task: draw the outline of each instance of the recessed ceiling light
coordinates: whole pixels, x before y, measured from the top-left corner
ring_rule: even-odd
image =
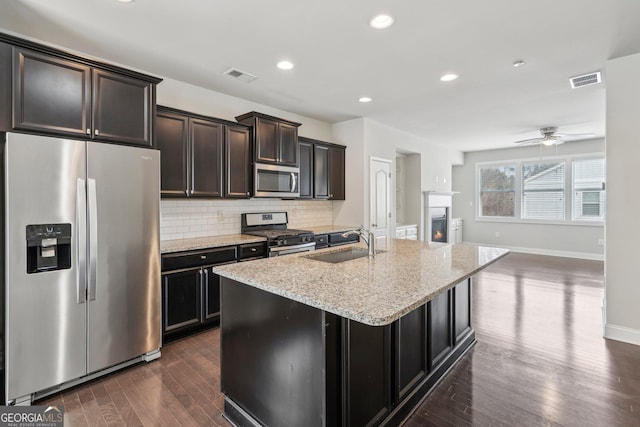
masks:
[[[443,82],[449,82],[455,80],[459,77],[457,74],[450,73],[442,76],[441,76],[440,80]]]
[[[372,28],[377,29],[386,29],[393,25],[395,19],[391,16],[386,14],[380,14],[375,16],[370,20],[369,24]]]
[[[522,66],[526,63],[522,60],[518,60],[512,63],[513,67],[517,68]]]
[[[134,1],[135,0],[117,0],[118,2],[125,3],[130,3]]]
[[[294,68],[294,64],[292,62],[285,60],[284,60],[277,63],[277,67],[282,70],[290,70]]]
[[[361,103],[368,103],[372,101],[372,98],[368,97],[364,96],[366,97],[361,97],[357,100]]]

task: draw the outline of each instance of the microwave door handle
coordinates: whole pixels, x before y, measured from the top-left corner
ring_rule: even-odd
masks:
[[[293,172],[291,172],[291,191],[293,194],[296,190],[297,186],[297,181],[296,174]]]

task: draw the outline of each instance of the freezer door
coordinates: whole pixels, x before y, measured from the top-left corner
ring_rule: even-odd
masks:
[[[161,344],[161,314],[159,226],[159,197],[160,193],[159,152],[155,150],[89,142],[87,146],[87,184],[89,234],[88,303],[88,371],[93,372],[119,363],[159,348]]]
[[[85,275],[81,268],[86,255],[84,240],[86,231],[83,227],[86,212],[84,194],[85,162],[85,142],[18,134],[7,134],[3,164],[5,179],[4,185],[6,237],[4,242],[6,258],[5,282],[6,310],[6,401],[11,400],[86,375],[86,330]],[[47,260],[38,272],[27,274],[27,225],[71,224],[69,268],[50,269]],[[46,242],[45,255],[55,254],[54,240]]]

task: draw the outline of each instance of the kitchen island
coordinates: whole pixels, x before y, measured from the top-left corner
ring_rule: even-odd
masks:
[[[450,245],[391,239],[385,251],[377,255],[376,259],[356,258],[367,248],[361,245],[328,249],[309,253],[256,261],[248,265],[237,264],[217,267],[213,270],[221,276],[222,319],[221,326],[221,384],[225,399],[225,416],[237,425],[298,426],[335,426],[396,425],[404,419],[451,367],[476,342],[471,322],[472,276],[506,254],[507,250],[462,244]],[[340,258],[350,260],[332,263]]]

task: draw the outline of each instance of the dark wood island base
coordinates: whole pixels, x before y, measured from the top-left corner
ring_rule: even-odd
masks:
[[[221,283],[222,306],[221,341],[221,385],[225,398],[224,417],[237,426],[398,426],[429,393],[448,371],[475,343],[475,334],[471,326],[471,278],[466,279],[390,324],[382,326],[369,326],[224,277]]]

